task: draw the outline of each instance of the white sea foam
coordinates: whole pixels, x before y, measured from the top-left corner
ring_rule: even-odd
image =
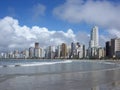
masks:
[[[73,61],[69,60],[65,60],[63,61],[59,61],[53,62],[55,61],[51,62],[38,62],[28,63],[22,64],[24,63],[19,63],[12,65],[4,65],[0,66],[1,67],[13,67],[26,66],[36,66],[49,65],[57,64],[62,63],[71,63]]]
[[[39,66],[46,65],[50,65],[62,63],[71,63],[73,61],[69,60],[64,60],[66,61],[62,61],[52,62],[38,62],[40,63],[36,62],[38,63],[25,64],[21,64],[20,66]]]
[[[32,62],[28,63],[15,63],[11,65],[0,65],[0,69],[2,67],[14,67],[27,66],[38,66],[47,65],[51,65],[63,63],[69,63],[76,62],[80,62],[89,63],[87,62],[91,63],[102,64],[111,64],[112,65],[116,63],[109,62],[99,61],[85,60],[79,60],[81,61],[75,60],[64,60],[62,61],[51,61],[47,62],[49,61],[43,62],[34,62],[30,63]]]

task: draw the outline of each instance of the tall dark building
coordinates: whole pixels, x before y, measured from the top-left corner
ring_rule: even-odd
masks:
[[[73,56],[75,48],[75,45],[72,41],[71,46],[71,56]]]
[[[37,41],[35,44],[35,48],[39,48],[39,43]]]
[[[85,44],[84,46],[83,44],[83,58],[87,57],[86,56]]]
[[[109,57],[110,59],[111,55],[111,43],[112,42],[108,41],[106,43],[106,57]]]

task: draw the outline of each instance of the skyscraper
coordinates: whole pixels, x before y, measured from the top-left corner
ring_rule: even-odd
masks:
[[[34,47],[30,47],[29,50],[29,58],[34,58]]]
[[[61,46],[62,45],[58,45],[56,49],[56,52],[57,56],[56,54],[57,58],[60,58]]]
[[[37,41],[35,44],[35,48],[39,48],[39,43]]]
[[[116,58],[120,58],[120,38],[113,38],[115,39],[111,39],[111,54],[113,58],[115,57]]]
[[[86,58],[86,52],[85,45],[83,45],[83,58]]]
[[[91,49],[93,47],[99,47],[99,40],[98,27],[96,26],[94,26],[91,31],[90,44]]]
[[[72,42],[71,45],[71,53],[70,57],[73,58],[75,53],[76,45],[76,44]]]
[[[42,49],[40,48],[35,48],[34,50],[34,54],[35,58],[42,58]]]
[[[112,42],[108,41],[106,43],[106,57],[110,58],[111,56],[111,43]]]
[[[35,58],[42,58],[42,50],[39,46],[39,43],[37,42],[35,43],[34,54]]]
[[[61,56],[62,58],[66,58],[67,56],[67,45],[64,43],[62,43],[61,48]]]
[[[97,53],[98,55],[97,51],[99,47],[99,40],[98,27],[96,26],[94,26],[91,31],[91,33],[89,45],[89,57],[92,58],[97,58]]]

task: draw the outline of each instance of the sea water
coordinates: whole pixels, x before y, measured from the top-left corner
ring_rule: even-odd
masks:
[[[119,86],[120,86],[119,83],[116,87],[116,82],[120,83],[119,82],[120,78],[120,65],[114,63],[102,61],[80,60],[0,60],[0,90],[44,90],[115,90],[120,89]],[[6,86],[7,84],[7,88]]]

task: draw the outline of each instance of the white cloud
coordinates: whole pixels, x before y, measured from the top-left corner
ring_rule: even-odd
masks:
[[[84,35],[80,35],[80,36],[75,34],[72,29],[68,29],[67,32],[62,31],[50,30],[45,27],[34,26],[31,28],[27,26],[26,25],[22,26],[19,25],[19,21],[18,20],[11,17],[8,17],[8,16],[1,19],[0,20],[0,50],[16,49],[14,48],[20,49],[29,48],[29,47],[34,45],[35,42],[39,42],[40,43],[40,47],[42,47],[52,45],[58,45],[64,42],[68,44],[69,44],[73,41],[80,41],[80,42],[86,39],[87,34],[85,33]]]
[[[33,16],[34,20],[35,19],[39,18],[39,16],[43,16],[45,14],[46,6],[43,5],[38,3],[39,4],[34,5],[32,10]]]
[[[75,34],[73,30],[72,29],[68,29],[67,32],[62,31],[50,30],[49,29],[45,27],[33,26],[31,28],[27,26],[26,25],[22,26],[19,25],[19,21],[18,20],[11,17],[8,17],[8,16],[1,19],[0,20],[0,52],[1,50],[16,49],[21,49],[30,48],[28,47],[34,46],[35,41],[40,43],[40,47],[46,47],[50,45],[55,46],[53,45],[58,45],[64,42],[68,44],[69,46],[71,43],[72,42],[77,42],[77,41],[81,43],[81,44],[85,44],[87,48],[88,46],[89,41],[89,37],[88,33],[86,33],[82,31],[80,31]],[[113,33],[118,35],[119,37],[119,31],[113,29],[113,31],[112,29],[110,34],[109,32],[109,35],[105,36],[104,35],[100,35],[100,41],[101,45],[104,45],[104,42],[107,40],[109,40],[109,36],[111,37],[111,34]]]
[[[120,13],[120,4],[115,4],[107,0],[108,1],[104,0],[86,0],[88,1],[80,0],[65,0],[67,1],[63,4],[55,8],[54,7],[53,14],[59,17],[64,20],[68,21],[69,22],[79,23],[84,21],[84,22],[96,24],[100,26],[112,28],[116,28],[120,29],[120,17],[119,19]]]
[[[120,30],[116,29],[111,29],[110,28],[109,33],[111,36],[111,37],[115,37],[113,38],[117,37],[120,38]]]
[[[26,26],[22,26],[22,27],[20,26],[18,20],[14,19],[11,17],[6,17],[2,19],[0,19],[0,43],[1,41],[0,45],[1,49],[5,49],[3,50],[10,48],[22,48],[23,46],[28,47],[26,46],[30,44],[32,40],[36,39],[36,36],[30,32],[30,28]]]

